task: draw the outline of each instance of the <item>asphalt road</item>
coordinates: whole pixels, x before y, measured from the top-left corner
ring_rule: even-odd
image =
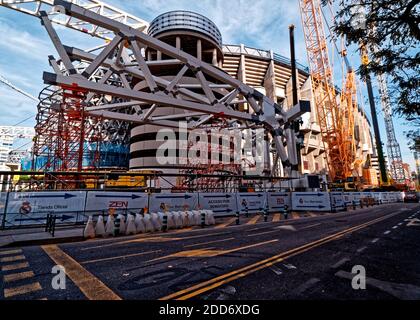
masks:
[[[397,203],[320,216],[314,215],[297,219],[263,222],[262,218],[243,219],[238,227],[230,219],[212,228],[171,231],[167,233],[140,235],[107,239],[98,239],[77,243],[0,249],[0,299],[182,299],[232,299],[236,300],[251,299],[420,299],[420,205]],[[65,289],[52,289],[53,277],[52,268],[56,265],[63,265],[66,271]],[[366,289],[352,289],[353,266],[363,266],[366,276]]]

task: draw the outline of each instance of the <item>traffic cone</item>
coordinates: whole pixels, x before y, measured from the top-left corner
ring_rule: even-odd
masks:
[[[137,212],[135,220],[136,229],[138,233],[144,233],[146,232],[145,225],[143,220],[143,216]]]
[[[126,230],[125,234],[128,235],[132,234],[136,234],[137,232],[136,226],[135,223],[134,216],[130,214],[128,214]]]
[[[95,235],[98,236],[104,236],[105,234],[105,227],[103,217],[101,214],[98,218],[95,228]]]
[[[114,218],[112,214],[109,214],[105,228],[105,235],[107,236],[109,235],[113,235],[115,226],[114,223]]]
[[[95,236],[95,230],[93,221],[93,217],[91,216],[89,216],[88,220],[85,227],[83,235],[84,235],[84,238],[94,238]]]
[[[121,234],[125,234],[126,230],[126,227],[125,216],[121,214],[120,213],[117,217],[120,221],[119,233]]]

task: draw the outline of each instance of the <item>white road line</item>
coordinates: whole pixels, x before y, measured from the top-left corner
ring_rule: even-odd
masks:
[[[380,238],[376,238],[371,241],[372,243],[376,243],[379,239]]]
[[[385,231],[384,234],[386,235],[390,233],[392,231],[387,230],[389,231]]]
[[[291,269],[297,269],[295,268],[297,267],[292,264],[283,264],[283,266],[290,270]]]
[[[358,249],[357,250],[358,253],[360,253],[364,251],[364,250],[368,248],[365,246],[363,247],[362,247]]]
[[[332,268],[336,269],[337,268],[339,267],[350,260],[349,258],[344,258],[340,260],[333,265],[332,264]]]
[[[394,229],[398,228],[397,224],[396,226],[393,226],[392,229]]]
[[[400,222],[402,223],[398,223],[398,226],[400,226],[404,223]]]
[[[270,271],[271,269],[275,274],[279,276],[280,275],[283,273],[281,269],[275,265],[274,265],[270,267]]]

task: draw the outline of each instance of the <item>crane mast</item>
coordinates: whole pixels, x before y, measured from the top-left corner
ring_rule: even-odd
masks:
[[[382,74],[378,74],[377,79],[382,109],[383,110],[385,125],[387,140],[387,152],[389,160],[389,164],[391,176],[394,181],[398,183],[405,183],[406,178],[404,169],[403,168],[403,163],[401,153],[400,146],[397,140],[393,123],[391,108],[385,76]]]
[[[355,155],[354,150],[354,115],[352,111],[356,102],[354,91],[354,74],[349,72],[349,77],[346,81],[346,86],[342,105],[337,102],[332,69],[329,59],[327,42],[322,19],[322,12],[320,0],[300,0],[299,3],[311,77],[313,94],[318,121],[320,126],[323,144],[327,152],[327,159],[331,181],[343,181],[352,176],[352,169]]]

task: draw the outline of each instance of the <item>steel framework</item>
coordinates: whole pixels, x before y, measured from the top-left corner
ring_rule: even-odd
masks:
[[[326,36],[322,19],[323,18],[320,0],[300,0],[299,2],[302,22],[311,76],[313,94],[316,107],[317,116],[320,127],[323,142],[328,155],[327,159],[329,170],[329,174],[332,181],[343,180],[351,176],[355,159],[355,152],[354,133],[352,129],[354,128],[354,107],[357,111],[357,103],[354,88],[354,73],[348,73],[348,78],[346,81],[342,102],[347,102],[340,105],[337,100],[333,76],[333,72],[329,58],[328,48]]]
[[[99,29],[106,30],[108,35],[116,34],[98,54],[63,45],[55,31],[46,12],[40,11],[40,18],[50,37],[59,55],[59,60],[49,59],[55,73],[44,72],[43,78],[45,83],[74,91],[87,92],[86,96],[82,104],[85,115],[123,121],[134,124],[151,124],[166,127],[177,127],[179,115],[169,116],[153,116],[153,111],[162,106],[169,106],[186,111],[182,116],[188,120],[187,129],[193,129],[209,122],[217,122],[221,117],[229,119],[230,127],[263,127],[269,132],[275,145],[277,155],[271,164],[267,158],[269,166],[273,171],[279,158],[288,176],[298,176],[295,136],[289,124],[304,113],[310,111],[309,102],[301,101],[287,112],[270,99],[220,70],[192,56],[127,25],[65,1],[55,0],[55,11],[95,26]],[[179,73],[170,81],[161,77],[153,75],[151,65],[158,65],[161,61],[145,61],[143,54],[146,47],[162,53],[175,64],[179,66]],[[177,85],[181,78],[187,73],[194,76],[200,85],[199,90],[191,90]],[[121,102],[101,103],[92,103],[91,99],[98,96],[109,96]],[[252,112],[239,112],[238,104],[246,102],[251,107]],[[83,62],[88,66],[82,71],[74,66],[74,62]],[[103,70],[102,77],[98,80],[94,76],[98,70]],[[129,108],[135,113],[122,113],[118,111]],[[107,81],[112,77],[119,81]]]
[[[101,28],[86,21],[84,21],[71,17],[64,17],[59,15],[53,11],[54,0],[0,0],[0,5],[20,12],[34,16],[39,17],[41,11],[49,12],[51,22],[61,25],[65,27],[80,31],[102,39],[109,39],[108,36],[113,34],[109,30]],[[127,13],[119,9],[97,0],[67,0],[85,9],[99,14],[110,19],[123,23],[132,28],[145,32],[147,29],[149,24],[145,21],[137,17]]]

